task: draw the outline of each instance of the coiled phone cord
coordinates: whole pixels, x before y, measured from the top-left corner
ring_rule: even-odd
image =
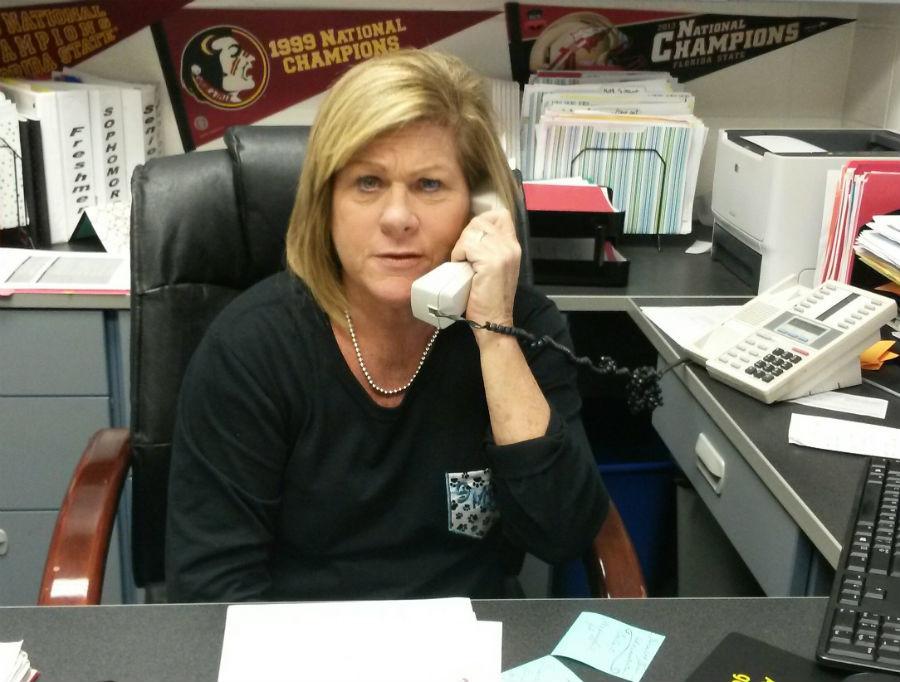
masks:
[[[636,414],[645,410],[650,412],[663,404],[662,395],[659,382],[664,375],[676,367],[689,361],[685,358],[667,366],[661,370],[648,366],[634,368],[620,367],[610,356],[602,356],[595,362],[585,356],[576,356],[572,350],[547,335],[537,336],[522,328],[500,325],[492,322],[478,323],[459,316],[444,314],[431,309],[433,315],[467,323],[472,329],[483,329],[496,333],[513,336],[529,348],[539,350],[547,346],[561,353],[571,362],[580,367],[584,367],[599,375],[611,375],[628,377],[625,388],[626,394],[626,402],[631,413]]]

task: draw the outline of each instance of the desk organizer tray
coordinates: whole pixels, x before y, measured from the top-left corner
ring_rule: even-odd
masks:
[[[529,246],[533,266],[535,283],[543,284],[609,286],[627,286],[630,262],[615,249],[615,242],[621,238],[624,221],[624,212],[595,212],[540,210],[528,210],[529,227]]]

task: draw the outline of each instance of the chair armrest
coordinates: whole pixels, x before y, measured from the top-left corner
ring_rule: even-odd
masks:
[[[592,597],[627,598],[639,598],[648,597],[641,568],[631,540],[615,505],[610,501],[608,514],[593,542],[591,549],[585,559]]]
[[[130,435],[127,429],[101,429],[92,436],[75,470],[58,515],[48,552],[38,598],[38,605],[78,605],[99,604],[101,594],[107,554],[122,487],[131,459]]]

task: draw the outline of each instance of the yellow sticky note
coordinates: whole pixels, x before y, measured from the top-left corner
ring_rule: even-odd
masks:
[[[883,363],[898,357],[898,354],[888,350],[893,346],[895,342],[891,340],[882,340],[877,342],[865,350],[860,356],[861,365],[862,369],[871,370],[879,370]]]

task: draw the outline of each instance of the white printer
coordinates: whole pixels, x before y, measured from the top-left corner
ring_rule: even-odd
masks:
[[[812,287],[823,216],[827,170],[838,170],[850,159],[877,157],[900,157],[900,135],[882,130],[831,129],[827,130],[723,130],[718,137],[711,206],[714,220],[712,257],[722,262],[748,284],[760,291],[766,290],[790,274],[803,271],[799,283]]]

